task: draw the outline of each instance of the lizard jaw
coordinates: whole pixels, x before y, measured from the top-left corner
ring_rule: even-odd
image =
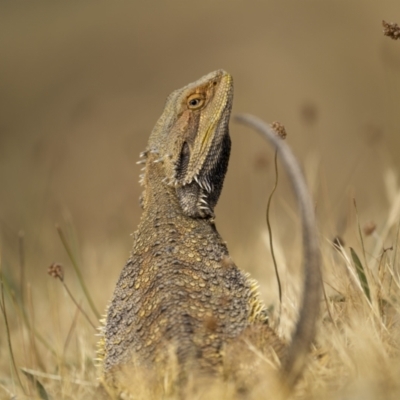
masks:
[[[214,217],[213,207],[210,198],[212,197],[212,193],[207,190],[212,188],[211,187],[210,183],[205,183],[199,179],[193,179],[192,183],[176,186],[176,191],[183,213],[188,216],[194,218],[205,218]]]

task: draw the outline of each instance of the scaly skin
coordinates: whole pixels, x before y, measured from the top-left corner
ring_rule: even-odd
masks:
[[[168,361],[168,349],[172,348],[182,372],[195,369],[211,374],[221,371],[223,348],[249,332],[251,338],[258,329],[282,355],[283,345],[267,324],[266,310],[259,299],[256,284],[231,261],[227,249],[214,224],[214,209],[219,197],[228,164],[230,145],[228,126],[233,96],[233,79],[226,71],[218,70],[174,92],[168,97],[165,108],[150,137],[147,149],[143,154],[145,168],[141,182],[144,188],[141,201],[143,212],[135,237],[132,253],[118,280],[107,314],[100,353],[102,361],[103,381],[118,387],[117,369],[129,365],[150,366]]]

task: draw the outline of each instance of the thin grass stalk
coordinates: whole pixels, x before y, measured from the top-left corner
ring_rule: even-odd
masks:
[[[327,310],[329,317],[332,322],[337,329],[337,325],[335,320],[332,315],[328,298],[326,292],[324,283],[322,280],[322,291],[323,295]]]
[[[62,283],[69,296],[72,300],[76,306],[85,318],[93,328],[97,331],[97,327],[96,327],[82,307],[78,303],[72,294],[65,282],[62,279]]]
[[[399,243],[400,224],[400,220],[398,224],[396,238],[394,248],[394,252],[392,264],[393,266],[393,273],[391,273],[391,278],[388,291],[389,296],[390,296],[391,290],[392,282],[395,278],[393,274],[394,273],[396,273],[397,276],[395,277],[400,278],[399,270],[397,268],[396,270],[396,265],[397,251]]]
[[[277,281],[279,298],[278,324],[279,325],[280,318],[281,314],[282,304],[282,293],[281,282],[277,264],[274,249],[273,241],[271,224],[270,219],[270,210],[272,198],[277,188],[279,175],[278,174],[278,168],[277,159],[278,151],[279,150],[275,149],[274,161],[275,173],[275,181],[274,186],[269,196],[266,211],[266,218],[267,226],[269,234],[269,242],[272,260],[273,260],[274,268]]]
[[[35,338],[35,319],[33,303],[31,286],[29,283],[27,286],[27,298],[29,310],[30,318],[30,326],[29,335],[31,347],[36,362],[32,364],[34,365],[37,364],[41,370],[45,370],[45,367],[43,362],[41,359],[37,346]]]
[[[355,210],[358,232],[360,239],[362,247],[364,261],[365,263],[365,265],[369,272],[369,270],[368,263],[366,255],[365,247],[362,233],[359,219],[358,210],[355,198],[353,198],[353,202]]]
[[[19,315],[29,333],[32,331],[31,324],[28,317],[25,307],[25,292],[26,282],[25,265],[24,234],[21,230],[18,235],[19,237],[19,252],[20,274],[20,283],[19,287],[20,291],[20,297],[18,301],[15,295],[14,290],[13,292],[4,278],[3,280],[4,288],[7,293],[13,304],[15,309]],[[36,328],[33,328],[34,335],[39,342],[41,342],[44,347],[51,352],[53,356],[57,357],[57,353],[50,344],[40,333]]]
[[[25,298],[25,260],[24,239],[24,232],[20,231],[18,235],[19,249],[19,258],[20,276],[19,289],[20,291],[21,303],[24,304]]]
[[[352,269],[352,264],[350,260],[344,250],[342,246],[339,246],[341,250],[339,254],[341,254],[345,261],[344,264],[346,269],[349,273],[348,275],[355,286],[363,295],[365,299],[367,304],[372,312],[372,314],[379,323],[382,328],[387,332],[388,332],[387,328],[382,321],[380,316],[379,309],[375,309],[372,304],[365,292],[364,292],[362,284],[357,274],[357,267],[355,272],[353,267]]]
[[[374,282],[374,278],[370,270],[367,259],[366,254],[365,246],[362,232],[358,212],[358,210],[355,198],[353,198],[353,202],[355,210],[357,226],[362,248],[363,256],[365,264],[365,269],[362,266],[360,262],[361,268],[361,272],[358,268],[357,271],[363,273],[365,276],[366,282],[364,283],[361,282],[364,290],[367,289],[366,293],[368,298],[376,312],[380,315],[380,305],[379,296],[377,291],[381,289],[376,290],[376,287],[372,286],[371,288],[371,282]],[[360,277],[360,274],[357,275]],[[366,287],[363,285],[366,284]],[[354,252],[354,250],[351,251]]]
[[[17,399],[17,395],[13,393],[6,387],[0,383],[0,388],[4,390],[4,392],[6,392],[9,397],[7,398],[12,399]]]
[[[76,307],[76,310],[70,327],[68,331],[67,335],[63,348],[63,359],[65,359],[65,355],[71,339],[74,331],[76,327],[79,314],[80,310],[80,307]]]
[[[24,386],[22,383],[16,363],[13,350],[10,331],[7,314],[5,301],[4,292],[3,277],[1,269],[0,271],[0,283],[1,295],[0,308],[2,312],[5,323],[6,332],[8,349],[10,357],[11,364],[13,369],[19,385],[24,393],[26,393]]]
[[[364,291],[363,288],[362,284],[359,277],[358,276],[357,268],[353,268],[353,265],[350,259],[346,253],[345,250],[342,245],[338,246],[339,250],[339,253],[342,257],[344,261],[343,266],[344,264],[345,270],[346,272],[347,270],[347,275],[349,279],[354,288],[358,290],[363,295],[366,300],[368,305],[373,312],[374,310],[372,304],[367,296]]]
[[[65,379],[62,376],[53,374],[45,373],[41,371],[37,371],[32,369],[26,368],[22,368],[20,369],[36,377],[48,379],[56,381],[62,381]],[[90,387],[96,387],[98,383],[92,382],[91,382],[79,379],[70,379],[67,383],[72,383],[78,385]]]
[[[377,254],[380,254],[383,244],[387,237],[391,228],[396,221],[399,217],[400,213],[400,191],[399,189],[395,196],[388,213],[388,217],[386,222],[380,234],[372,254],[378,258]]]
[[[372,305],[370,290],[370,286],[368,282],[368,280],[365,273],[365,269],[362,264],[357,254],[354,249],[350,247],[351,256],[354,264],[359,282],[364,293]]]
[[[379,284],[377,292],[377,296],[380,314],[382,318],[384,317],[384,313],[383,296],[383,289],[385,277],[386,269],[384,266],[385,262],[385,259],[387,259],[387,249],[385,249],[382,253],[379,264],[378,269],[378,280]],[[391,285],[391,280],[390,283]]]
[[[21,306],[15,297],[15,295],[11,290],[7,284],[8,283],[4,281],[4,287],[12,301],[15,309],[18,313],[20,317],[23,321],[25,325],[27,330],[30,331],[31,329],[31,325],[28,318],[25,308]],[[47,340],[41,335],[39,331],[36,328],[33,330],[36,337],[46,348],[48,350],[52,353],[53,356],[57,358],[57,353]]]
[[[54,278],[59,279],[62,284],[64,287],[67,293],[76,306],[78,308],[89,323],[96,331],[97,329],[95,325],[94,325],[87,314],[76,300],[65,282],[63,269],[61,265],[57,263],[53,263],[48,269],[48,274]]]
[[[70,247],[62,230],[60,226],[56,225],[57,231],[65,249],[70,259],[76,273],[80,284],[86,298],[92,311],[98,320],[100,320],[101,316],[97,310],[90,294],[87,288],[85,283],[79,266]]]

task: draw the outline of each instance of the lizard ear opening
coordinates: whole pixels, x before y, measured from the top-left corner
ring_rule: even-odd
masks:
[[[189,146],[186,141],[185,141],[182,147],[176,171],[177,177],[178,180],[183,179],[186,174],[189,163],[190,157],[190,150]]]

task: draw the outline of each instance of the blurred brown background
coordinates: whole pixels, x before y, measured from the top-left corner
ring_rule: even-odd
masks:
[[[55,260],[65,260],[65,252],[59,242],[54,224],[72,220],[82,252],[92,254],[93,275],[109,269],[113,278],[105,292],[108,296],[131,246],[130,233],[134,231],[140,216],[137,160],[170,92],[217,68],[227,69],[235,78],[234,113],[251,112],[270,122],[278,120],[286,126],[289,143],[303,164],[316,199],[320,222],[327,238],[342,233],[352,197],[356,196],[362,220],[385,218],[389,202],[384,183],[385,170],[392,169],[392,183],[400,165],[400,44],[382,35],[381,19],[400,22],[400,1],[267,0],[261,1],[75,2],[2,2],[0,16],[0,217],[3,263],[12,270],[18,260],[18,231],[24,230],[26,259],[32,270],[45,267]],[[261,232],[265,229],[265,204],[273,183],[272,152],[264,141],[254,133],[231,122],[233,149],[230,167],[217,212],[217,224],[239,265],[252,271],[269,256],[266,249],[261,258],[253,256],[263,244]],[[293,237],[296,210],[283,174],[273,208],[273,222],[277,235],[284,239]]]

